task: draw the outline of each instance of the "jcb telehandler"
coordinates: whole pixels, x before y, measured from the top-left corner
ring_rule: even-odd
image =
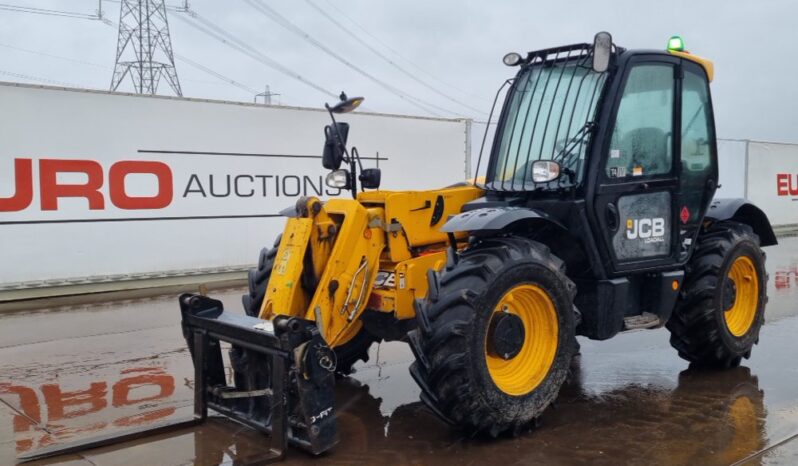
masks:
[[[576,334],[603,341],[625,330],[667,327],[679,356],[698,365],[733,367],[749,356],[763,322],[766,297],[765,255],[759,247],[777,244],[766,214],[743,199],[716,199],[718,160],[709,84],[713,77],[713,63],[685,51],[680,37],[671,38],[667,51],[627,50],[613,44],[609,33],[598,33],[592,44],[578,44],[504,56],[504,63],[519,70],[505,83],[506,93],[484,177],[442,189],[415,192],[379,190],[380,170],[362,166],[356,149],[346,149],[349,126],[333,117],[357,108],[363,98],[345,98],[331,107],[322,162],[330,170],[328,185],[351,191],[354,200],[304,198],[285,211],[286,227],[271,249],[262,249],[257,267],[249,272],[249,293],[243,297],[245,314],[223,311],[221,302],[191,293],[180,297],[184,333],[195,364],[195,418],[204,419],[208,407],[270,434],[275,458],[282,455],[288,442],[318,455],[338,442],[333,388],[336,374],[347,375],[375,341],[407,340],[416,358],[409,371],[421,389],[421,398],[432,411],[458,428],[491,436],[518,432],[537,418],[556,397],[578,348]],[[226,377],[222,340],[228,343],[232,379]]]

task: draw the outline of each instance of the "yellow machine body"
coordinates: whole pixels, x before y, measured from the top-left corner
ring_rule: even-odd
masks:
[[[288,219],[279,245],[267,290],[259,315],[260,319],[272,319],[278,315],[293,316],[315,321],[330,347],[342,345],[351,339],[363,327],[359,318],[365,309],[391,314],[398,320],[415,318],[413,300],[427,296],[426,272],[431,268],[440,269],[446,261],[445,251],[450,244],[447,235],[439,230],[449,216],[460,212],[463,204],[482,196],[484,191],[472,185],[467,185],[427,191],[374,191],[360,193],[356,199],[333,199],[323,202],[316,198],[303,199],[297,209],[297,216]],[[454,238],[461,241],[467,239],[463,234]]]

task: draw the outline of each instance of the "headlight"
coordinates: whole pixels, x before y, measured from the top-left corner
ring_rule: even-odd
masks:
[[[348,170],[344,169],[338,169],[340,170],[335,170],[328,173],[325,180],[326,185],[332,188],[345,189],[349,189],[350,174]]]
[[[538,183],[543,183],[555,180],[560,176],[561,170],[560,163],[548,160],[538,160],[533,163],[532,168],[532,181]]]
[[[506,54],[503,58],[503,63],[507,66],[515,66],[519,64],[523,59],[521,55],[515,52],[511,52]]]

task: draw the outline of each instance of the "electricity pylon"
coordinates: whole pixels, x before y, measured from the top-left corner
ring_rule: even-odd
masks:
[[[165,0],[121,0],[118,41],[115,67],[110,90],[116,92],[127,76],[131,79],[136,93],[153,95],[157,93],[158,85],[163,76],[176,96],[183,96],[176,71],[168,24]]]

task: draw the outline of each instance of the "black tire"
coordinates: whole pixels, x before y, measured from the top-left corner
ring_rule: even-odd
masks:
[[[575,349],[573,299],[576,292],[576,286],[566,277],[564,263],[550,252],[547,246],[524,238],[506,237],[486,240],[460,254],[457,264],[446,267],[442,272],[429,274],[430,290],[426,300],[417,301],[417,328],[408,334],[416,359],[409,369],[422,390],[421,398],[430,408],[445,420],[466,431],[494,436],[504,433],[515,434],[535,420],[556,397],[569,372],[569,368]],[[523,284],[533,285],[544,291],[555,307],[557,324],[557,343],[552,362],[542,380],[528,393],[517,395],[506,393],[496,385],[489,371],[486,355],[486,334],[495,308],[508,290]]]
[[[767,299],[767,275],[765,269],[765,255],[760,248],[759,238],[748,225],[730,221],[716,224],[699,236],[696,248],[687,266],[684,284],[673,313],[666,326],[671,332],[670,343],[678,352],[680,357],[697,365],[726,368],[739,366],[742,358],[749,358],[753,346],[758,343],[760,329],[764,321],[764,312]],[[732,264],[741,256],[747,257],[754,266],[758,282],[758,295],[756,299],[756,311],[750,325],[743,335],[736,336],[731,332],[724,316],[730,300],[727,281]]]
[[[242,301],[246,315],[258,316],[266,291],[281,237],[281,234],[275,241],[273,249],[264,248],[261,250],[257,267],[249,270],[248,277],[248,293],[242,296]],[[344,344],[334,348],[337,359],[336,373],[340,375],[347,375],[353,372],[353,365],[361,360],[365,362],[369,360],[368,350],[371,344],[380,340],[363,328],[351,340]]]

